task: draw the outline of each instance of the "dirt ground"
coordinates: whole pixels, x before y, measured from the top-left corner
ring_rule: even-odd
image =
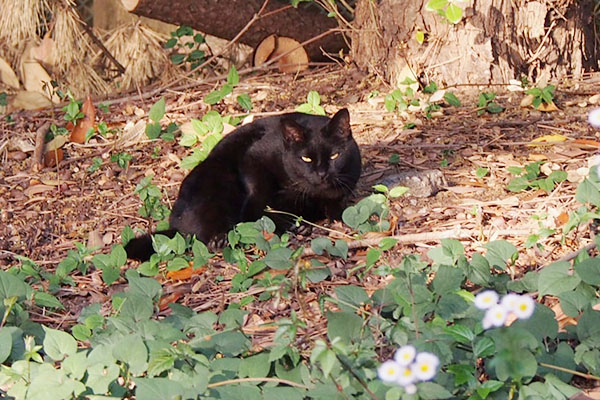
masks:
[[[576,184],[587,175],[591,158],[597,153],[598,132],[587,123],[587,114],[593,107],[589,98],[600,92],[600,79],[594,75],[583,80],[561,82],[556,93],[557,112],[543,112],[520,105],[523,92],[508,92],[504,86],[481,88],[470,86],[450,88],[462,101],[462,107],[443,106],[440,114],[428,119],[420,112],[406,118],[385,110],[383,97],[392,90],[373,77],[363,75],[351,67],[325,67],[298,75],[260,75],[244,78],[234,93],[248,93],[253,101],[255,117],[292,110],[305,101],[308,90],[317,90],[329,115],[342,107],[349,107],[353,131],[363,156],[363,172],[357,192],[357,199],[371,192],[371,186],[400,171],[437,169],[443,173],[447,184],[433,197],[421,198],[409,194],[392,202],[393,235],[405,238],[390,253],[391,266],[406,254],[424,254],[446,235],[460,239],[469,254],[483,251],[483,243],[504,238],[519,247],[520,256],[512,273],[516,279],[526,271],[538,269],[592,242],[589,227],[570,232],[562,244],[562,228],[569,213],[581,206],[575,199]],[[186,172],[178,167],[179,161],[192,151],[174,142],[141,140],[131,141],[118,140],[118,134],[83,145],[66,144],[64,160],[57,166],[35,171],[30,168],[36,129],[47,121],[63,125],[63,112],[38,111],[12,114],[14,122],[0,121],[0,268],[19,265],[18,256],[27,256],[47,271],[52,271],[77,241],[102,246],[98,252],[108,252],[113,244],[120,243],[120,231],[127,225],[146,230],[154,227],[136,212],[141,203],[134,190],[141,178],[153,173],[153,183],[162,189],[166,203],[171,206]],[[263,288],[252,288],[247,293],[229,293],[230,280],[237,270],[218,257],[205,272],[180,283],[163,279],[164,294],[196,310],[218,310],[248,294],[259,294]],[[109,287],[103,284],[99,272],[93,268],[84,276],[74,273],[75,286],[65,286],[56,294],[67,308],[59,314],[42,309],[32,319],[62,327],[74,324],[82,307],[94,302],[108,302],[111,292],[124,289],[124,279]],[[508,192],[509,166],[522,166],[534,160],[548,160],[548,167],[569,172],[569,178],[549,193],[531,190],[518,193]],[[319,294],[341,284],[354,283],[371,292],[385,283],[385,278],[367,274],[364,278],[346,272],[365,260],[365,249],[357,245],[346,261],[323,259],[335,274],[330,280],[308,288],[301,298],[307,304],[315,302]],[[169,90],[164,93],[167,104],[166,120],[182,123],[201,117],[210,109],[201,100],[214,87],[203,85],[183,91]],[[97,117],[121,133],[125,124],[147,119],[147,111],[157,98],[145,100],[135,97],[113,99],[107,114],[98,110]],[[263,324],[301,307],[299,298],[252,308],[246,331],[265,345]],[[477,97],[482,91],[498,93],[497,101],[507,109],[502,113],[477,115]],[[541,226],[556,229],[556,233],[539,241],[543,248],[524,248],[528,235],[539,232]],[[566,135],[568,141],[532,147],[529,142],[544,135]],[[126,171],[110,160],[110,155],[123,152],[133,155]],[[243,114],[231,98],[216,107],[224,115]],[[94,157],[101,157],[105,163],[94,173],[87,172]],[[489,173],[480,179],[474,172],[479,168],[489,168]],[[321,319],[311,326],[316,331],[326,329]],[[347,232],[338,221],[324,225]],[[408,121],[416,124],[414,129],[403,129]],[[410,234],[419,234],[416,241],[410,241]],[[127,267],[136,267],[136,262],[130,261]],[[311,238],[298,238],[306,243]]]

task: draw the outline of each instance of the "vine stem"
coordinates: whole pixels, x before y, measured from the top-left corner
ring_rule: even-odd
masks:
[[[289,380],[277,378],[269,377],[255,378],[249,377],[247,378],[243,378],[226,380],[210,384],[207,385],[207,388],[214,388],[220,386],[224,386],[230,384],[245,382],[272,382],[279,383],[308,390],[310,389],[309,387]]]
[[[566,368],[545,363],[541,362],[540,361],[539,365],[547,368],[552,369],[563,372],[572,374],[581,377],[598,381],[600,381],[600,377],[591,374],[587,374]]]

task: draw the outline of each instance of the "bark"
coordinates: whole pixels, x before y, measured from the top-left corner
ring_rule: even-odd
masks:
[[[421,78],[432,79],[445,85],[471,83],[504,83],[525,74],[531,82],[541,82],[563,78],[567,75],[577,77],[598,66],[594,40],[593,0],[541,1],[511,0],[473,0],[470,7],[466,8],[463,19],[456,25],[445,23],[442,17],[425,9],[428,0],[358,0],[354,24],[357,29],[352,37],[352,52],[354,59],[360,67],[382,75],[393,85],[398,85],[404,78],[402,71],[407,64]],[[419,30],[428,33],[428,40],[422,45],[415,40],[415,33]]]
[[[229,40],[233,39],[261,7],[265,0],[230,0],[226,2],[222,0],[121,0],[126,9],[136,14],[179,25],[188,25],[202,32]],[[294,38],[301,43],[337,26],[335,18],[328,18],[319,6],[312,4],[301,3],[298,8],[289,8],[283,11],[262,18],[255,22],[241,38],[240,41],[255,48],[263,39],[272,34]],[[306,51],[313,62],[325,59],[322,52],[337,53],[341,49],[346,48],[345,41],[340,33],[333,33],[305,46]],[[270,0],[264,13],[268,13],[290,4],[288,0]]]

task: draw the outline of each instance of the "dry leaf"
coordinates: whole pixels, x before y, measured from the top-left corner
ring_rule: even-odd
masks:
[[[24,194],[30,198],[40,193],[42,193],[46,191],[54,190],[56,188],[53,186],[41,184],[35,184],[37,185],[32,185],[23,191]]]
[[[557,143],[565,141],[569,139],[566,136],[558,134],[552,134],[550,135],[546,135],[533,139],[532,142],[537,143],[543,144],[548,143]],[[536,144],[530,144],[527,146],[536,146]]]
[[[64,159],[64,154],[63,150],[59,148],[53,151],[49,151],[45,153],[44,158],[44,165],[47,167],[54,167]]]
[[[20,84],[18,79],[15,73],[8,63],[2,58],[0,58],[0,81],[1,81],[8,86],[16,89],[20,89]]]
[[[31,50],[31,54],[34,59],[48,65],[55,66],[55,61],[53,54],[55,45],[54,44],[54,40],[50,37],[50,33],[47,33],[42,41],[39,46],[33,47]]]
[[[78,120],[76,124],[72,130],[70,136],[70,141],[81,144],[85,143],[85,138],[86,134],[89,130],[94,128],[96,112],[90,96],[88,95],[81,108],[81,112],[85,115],[82,119]]]
[[[257,47],[255,51],[254,61],[254,65],[260,65],[276,57],[286,54],[277,61],[280,71],[286,73],[296,73],[306,70],[308,67],[309,58],[306,52],[299,42],[294,39],[286,37],[280,37],[273,34],[264,39]]]
[[[549,158],[544,154],[531,153],[530,155],[529,153],[528,159],[532,161],[541,161],[546,160]]]
[[[46,152],[48,152],[53,151],[62,147],[67,141],[67,139],[65,135],[56,135],[51,141],[46,144]]]
[[[555,102],[548,103],[542,102],[537,108],[537,110],[544,112],[550,112],[557,111],[559,110],[557,106],[553,103]]]
[[[33,110],[46,108],[51,106],[52,102],[45,96],[37,92],[29,91],[19,91],[11,103],[12,107],[16,109]]]
[[[588,139],[574,139],[573,144],[580,146],[578,147],[587,148],[591,148],[595,150],[599,149],[600,147],[600,142],[594,140]]]
[[[597,94],[592,96],[588,99],[588,103],[596,105],[600,100],[600,94]]]
[[[194,274],[198,275],[203,273],[207,270],[205,266],[199,268],[193,269],[190,262],[190,266],[176,271],[169,271],[166,275],[167,279],[174,281],[182,281],[189,280]]]
[[[530,94],[528,94],[521,100],[520,105],[522,107],[527,107],[531,106],[533,102],[534,96]]]
[[[556,219],[556,223],[558,227],[567,223],[569,219],[569,215],[568,213],[563,211],[561,214],[560,213]]]
[[[168,308],[169,304],[174,303],[181,297],[181,293],[177,292],[175,292],[168,295],[162,297],[159,301],[159,309],[162,311]]]
[[[88,233],[88,237],[87,246],[89,248],[94,248],[99,247],[99,248],[103,247],[103,243],[102,238],[99,231],[97,230],[93,230]]]
[[[29,91],[37,92],[47,97],[49,97],[53,103],[57,104],[61,101],[57,94],[54,94],[50,97],[50,91],[45,88],[46,85],[50,85],[52,79],[45,69],[36,61],[31,60],[23,62],[23,80],[25,89]]]

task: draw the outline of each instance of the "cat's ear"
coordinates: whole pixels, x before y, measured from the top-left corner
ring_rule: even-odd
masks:
[[[305,133],[302,127],[290,118],[283,118],[281,121],[281,126],[284,138],[287,142],[294,143],[302,143],[305,138]]]
[[[352,136],[350,125],[350,118],[348,110],[345,108],[341,109],[333,116],[328,124],[328,130],[330,134],[336,135],[343,138],[348,138]]]

